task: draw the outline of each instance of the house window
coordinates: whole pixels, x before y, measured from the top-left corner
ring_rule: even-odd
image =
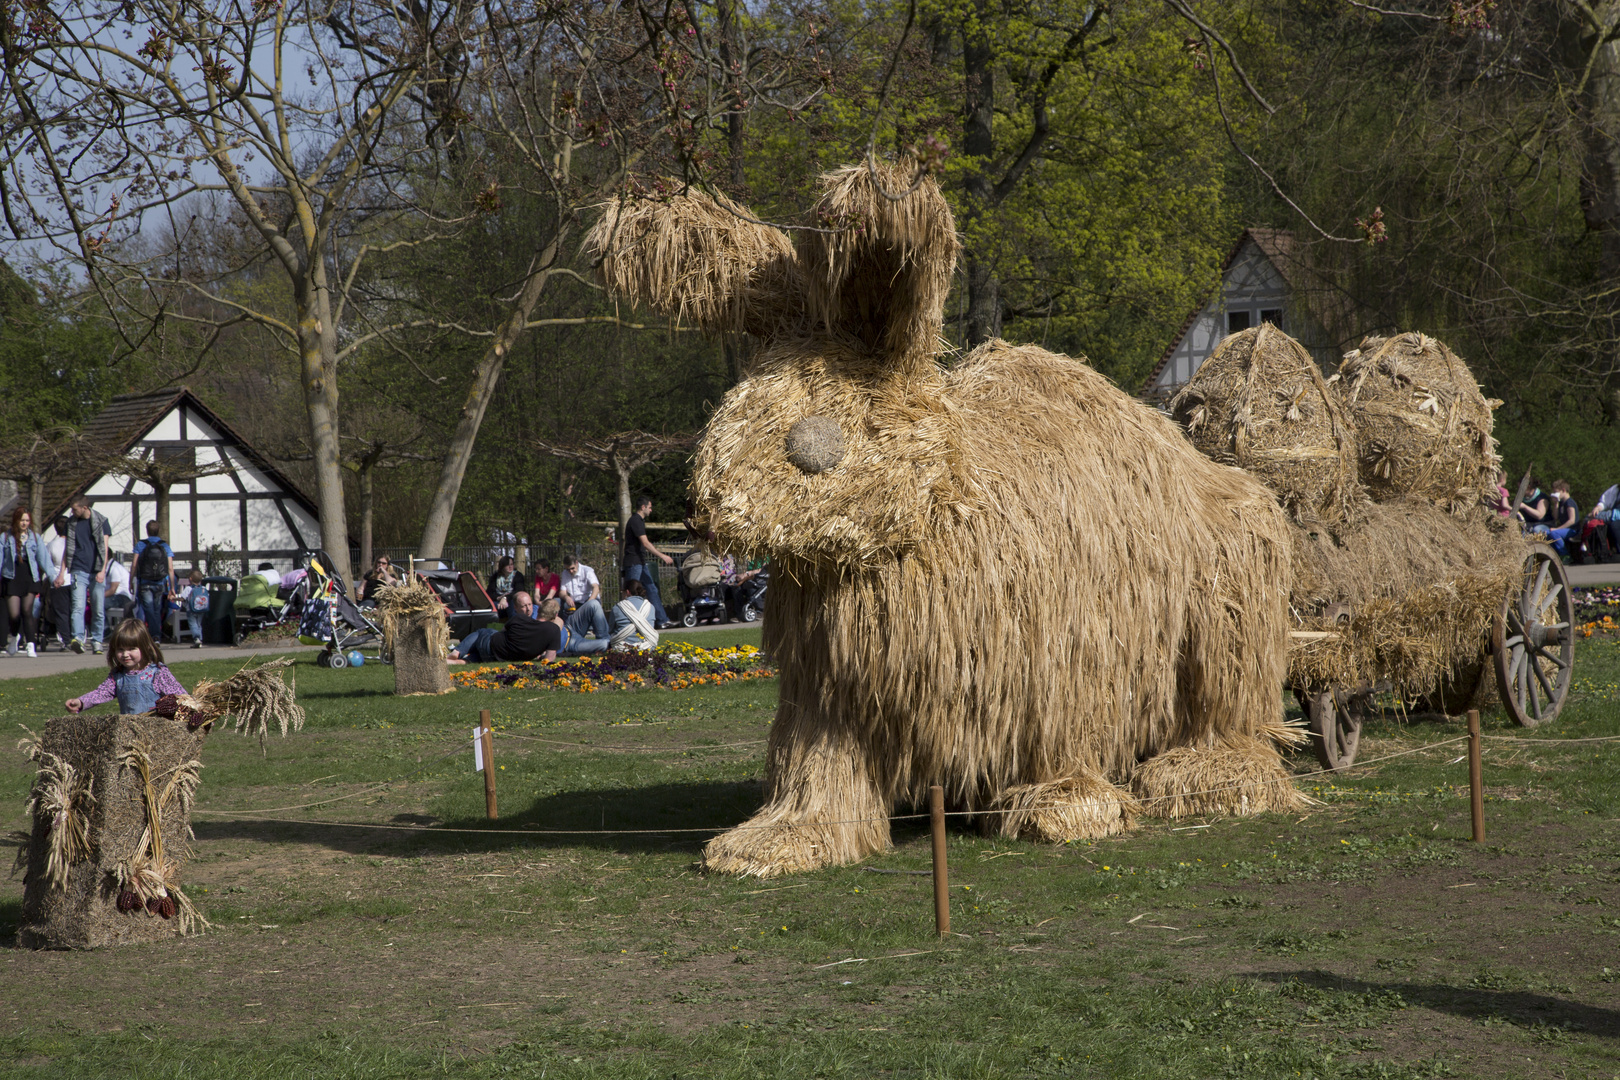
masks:
[[[1269,323],[1279,328],[1283,328],[1283,311],[1280,309],[1265,309],[1260,311],[1260,319],[1262,323]]]
[[[1227,330],[1230,335],[1248,329],[1251,324],[1251,315],[1249,311],[1239,310],[1241,311],[1228,311],[1227,316]]]

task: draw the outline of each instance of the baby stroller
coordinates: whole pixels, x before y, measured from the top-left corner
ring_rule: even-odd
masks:
[[[442,565],[432,568],[418,562],[415,569],[416,576],[433,589],[445,606],[451,636],[457,639],[499,620],[494,604],[484,586],[473,573]]]
[[[277,591],[271,589],[267,580],[258,574],[251,574],[241,579],[233,606],[238,637],[268,628],[292,624],[299,607],[280,597]]]
[[[724,590],[721,584],[721,559],[701,548],[695,548],[682,557],[678,575],[678,589],[683,605],[681,624],[687,627],[695,627],[699,622],[725,621],[728,615],[724,600]]]
[[[752,578],[738,587],[739,591],[737,616],[741,621],[751,623],[759,620],[765,609],[765,598],[768,587],[770,571],[768,565]]]
[[[330,571],[331,560],[325,552],[317,550],[308,556],[305,565],[307,573],[300,586],[303,596],[298,627],[300,640],[307,644],[324,644],[325,648],[316,658],[317,666],[339,668],[349,667],[348,650],[380,641],[381,631],[348,596],[341,579]],[[381,659],[377,655],[366,654],[366,659]]]

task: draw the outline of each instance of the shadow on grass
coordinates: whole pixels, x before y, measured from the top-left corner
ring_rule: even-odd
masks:
[[[1370,982],[1319,971],[1307,972],[1257,972],[1253,977],[1282,985],[1292,981],[1324,991],[1344,993],[1397,992],[1409,1005],[1417,1005],[1473,1020],[1497,1019],[1532,1028],[1553,1027],[1610,1038],[1620,1038],[1620,1012],[1528,990],[1513,990],[1404,982]]]
[[[587,789],[559,793],[531,801],[517,810],[503,797],[501,818],[492,822],[483,817],[439,819],[419,814],[398,814],[393,820],[400,829],[348,828],[334,825],[245,820],[193,821],[197,841],[248,839],[263,842],[313,842],[350,853],[409,855],[428,849],[457,852],[583,846],[626,852],[700,851],[710,837],[745,820],[761,806],[762,794],[759,780],[734,782],[675,783],[633,788]]]
[[[15,946],[22,919],[22,901],[19,897],[0,900],[0,948]]]

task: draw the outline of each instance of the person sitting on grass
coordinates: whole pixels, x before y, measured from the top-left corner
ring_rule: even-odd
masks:
[[[108,643],[108,660],[111,673],[95,690],[64,703],[72,714],[116,699],[121,715],[136,715],[152,712],[161,697],[172,694],[183,695],[188,692],[164,664],[160,647],[154,642],[145,624],[137,618],[126,618],[115,627]]]
[[[527,592],[527,584],[523,575],[515,569],[515,559],[511,556],[505,556],[500,559],[496,571],[488,578],[487,591],[493,602],[497,613],[507,613],[511,607],[514,596],[519,592]]]
[[[537,605],[542,604],[548,599],[559,598],[561,589],[561,576],[552,571],[549,561],[540,559],[534,577],[532,591],[533,600]]]
[[[607,650],[610,641],[608,620],[598,601],[593,599],[580,606],[565,619],[560,616],[560,602],[554,598],[540,604],[540,617],[542,621],[551,621],[563,630],[563,644],[557,655],[563,657],[576,657]],[[589,632],[595,637],[586,637]]]
[[[512,594],[508,617],[503,628],[484,627],[467,634],[448,655],[447,662],[451,664],[493,662],[519,662],[554,659],[563,644],[562,627],[553,621],[535,619],[532,599],[528,593],[520,591]]]
[[[612,629],[610,646],[615,649],[634,649],[640,651],[649,651],[658,645],[659,633],[654,624],[654,610],[641,583],[633,580],[624,583],[624,598],[613,608],[611,617]]]

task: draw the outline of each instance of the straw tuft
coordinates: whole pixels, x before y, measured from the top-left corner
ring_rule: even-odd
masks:
[[[1131,795],[1091,770],[1080,770],[1074,775],[1053,782],[1017,785],[1002,790],[991,808],[999,812],[989,823],[1002,836],[1034,841],[1061,842],[1100,838],[1122,832],[1133,826],[1139,807]]]
[[[234,730],[241,734],[258,736],[262,746],[271,725],[279,727],[280,734],[285,738],[289,729],[302,730],[306,713],[296,701],[296,684],[283,682],[283,670],[291,668],[294,662],[291,657],[281,657],[251,668],[245,666],[222,682],[204,679],[199,681],[188,705],[185,701],[178,702],[185,713],[176,715],[187,722],[193,730],[223,716],[234,716]]]
[[[1310,354],[1294,339],[1269,323],[1227,337],[1168,405],[1172,417],[1183,426],[1195,446],[1213,460],[1241,467],[1267,485],[1295,520],[1344,522],[1366,501],[1356,475],[1356,439],[1352,426]]]
[[[1500,461],[1493,435],[1492,409],[1501,402],[1485,398],[1467,365],[1440,342],[1421,333],[1403,333],[1390,338],[1370,337],[1345,356],[1331,385],[1360,434],[1360,479],[1377,502],[1408,494],[1424,497],[1450,513],[1467,516],[1494,497]]]
[[[1297,790],[1287,769],[1281,763],[1270,740],[1234,739],[1230,745],[1208,749],[1177,748],[1145,762],[1133,778],[1133,791],[1140,800],[1143,813],[1173,819],[1202,815],[1247,816],[1268,812],[1296,812],[1310,806],[1310,800]]]
[[[846,166],[821,176],[823,194],[809,217],[816,229],[800,234],[799,259],[805,273],[809,314],[817,329],[853,338],[891,363],[914,369],[930,366],[940,349],[944,310],[959,249],[952,213],[934,178],[917,174],[911,164],[878,162],[875,171],[864,164]]]
[[[602,207],[602,214],[585,238],[584,250],[600,260],[599,276],[612,294],[636,307],[644,307],[709,333],[746,332],[768,340],[800,324],[803,314],[803,286],[790,239],[780,230],[749,219],[753,216],[721,194],[680,187],[679,181],[662,181],[658,191],[629,195]]]

